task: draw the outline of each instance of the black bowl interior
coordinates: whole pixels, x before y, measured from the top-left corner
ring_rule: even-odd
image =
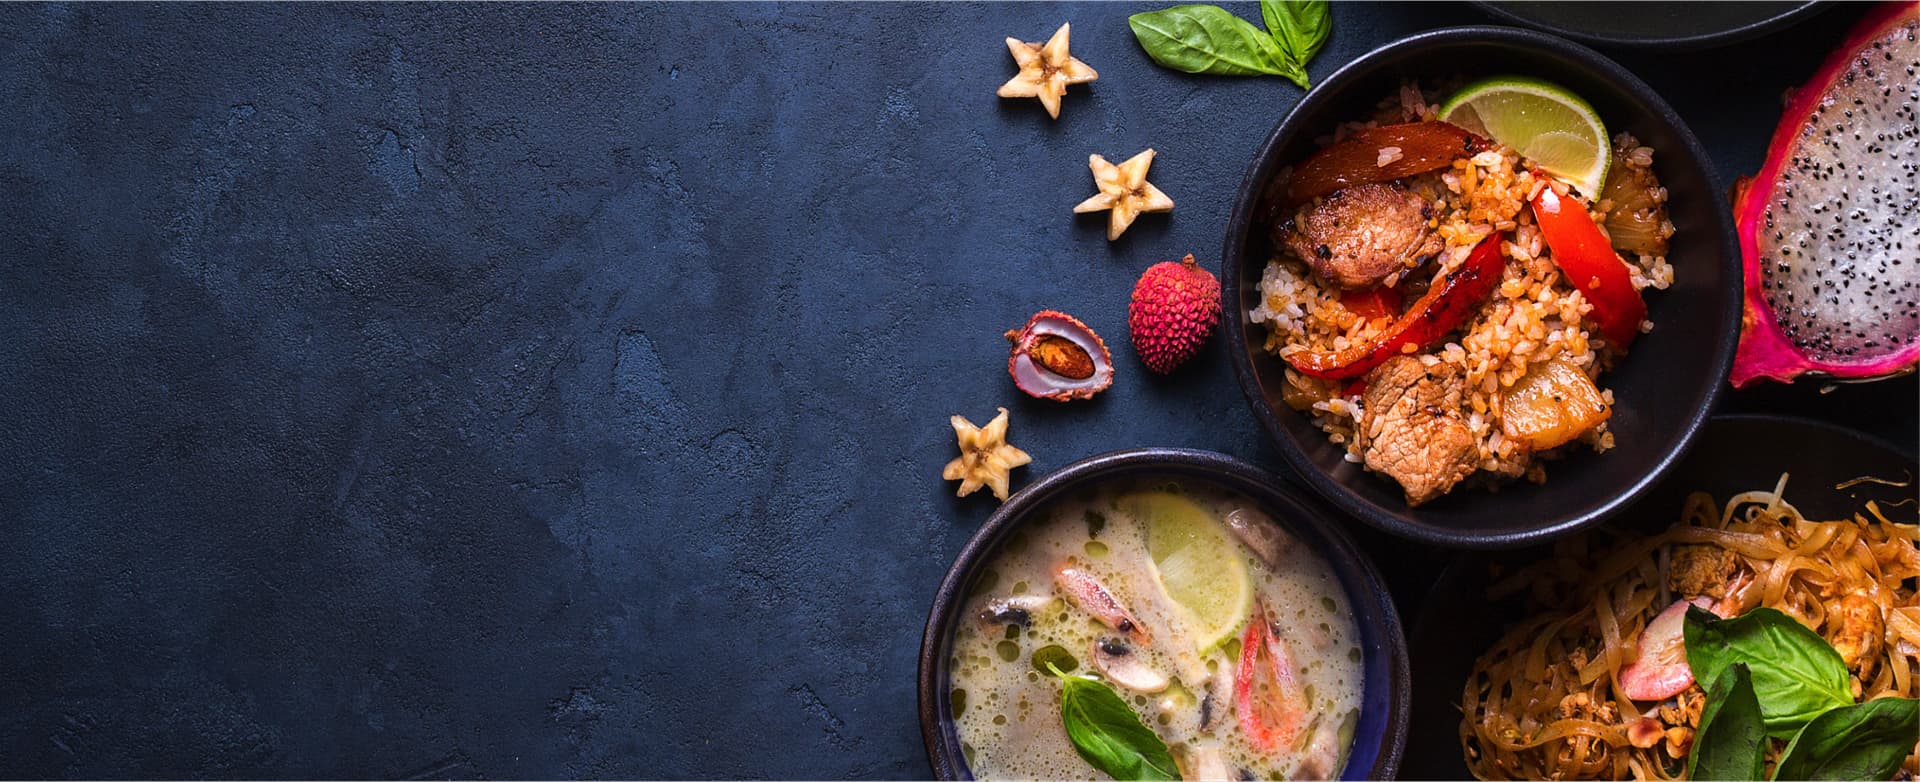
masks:
[[[1784,496],[1812,518],[1845,518],[1870,499],[1878,501],[1890,520],[1913,524],[1916,513],[1911,501],[1913,488],[1866,484],[1834,491],[1836,485],[1864,475],[1908,481],[1920,470],[1912,453],[1848,429],[1804,419],[1768,416],[1720,416],[1711,420],[1697,446],[1679,467],[1609,527],[1653,533],[1677,523],[1685,496],[1695,491],[1707,491],[1719,502],[1738,492],[1771,488],[1782,472],[1791,474]],[[1485,599],[1490,565],[1496,561],[1515,568],[1550,552],[1550,546],[1508,552],[1471,554],[1456,559],[1438,578],[1412,632],[1412,642],[1422,653],[1413,663],[1415,681],[1414,720],[1403,769],[1411,779],[1471,779],[1463,762],[1458,735],[1461,689],[1478,655],[1498,639],[1507,622],[1519,619],[1513,607],[1490,606]]]
[[[1597,45],[1682,50],[1701,49],[1735,43],[1788,25],[1819,10],[1818,0],[1782,0],[1731,2],[1602,2],[1555,0],[1495,0],[1474,3],[1488,12],[1511,21]]]
[[[949,651],[966,600],[981,572],[1008,536],[1023,524],[1040,519],[1053,499],[1107,480],[1152,476],[1213,484],[1256,500],[1270,516],[1327,559],[1348,594],[1360,635],[1366,681],[1361,718],[1343,779],[1386,779],[1395,777],[1407,731],[1408,659],[1399,617],[1377,571],[1318,504],[1290,490],[1276,477],[1247,464],[1216,453],[1178,449],[1145,449],[1095,456],[1059,470],[1019,492],[997,511],[964,547],[936,594],[923,640],[919,673],[919,706],[923,738],[937,779],[971,779],[951,717]]]
[[[1737,341],[1740,300],[1739,259],[1727,205],[1713,182],[1709,157],[1673,110],[1639,79],[1594,51],[1541,33],[1498,26],[1423,32],[1376,50],[1339,71],[1307,95],[1259,149],[1239,192],[1223,252],[1223,301],[1237,323],[1225,331],[1243,390],[1294,471],[1343,510],[1393,534],[1450,546],[1485,547],[1521,545],[1593,523],[1640,493],[1681,454],[1720,396]],[[1555,81],[1589,100],[1613,132],[1628,131],[1656,150],[1654,169],[1671,194],[1669,206],[1676,231],[1668,254],[1677,276],[1672,287],[1646,296],[1655,330],[1636,341],[1629,356],[1601,381],[1617,398],[1610,423],[1617,447],[1601,455],[1579,447],[1547,466],[1547,483],[1510,482],[1495,492],[1469,485],[1416,509],[1409,508],[1397,483],[1344,460],[1344,449],[1280,401],[1284,364],[1262,348],[1267,328],[1245,317],[1259,303],[1259,279],[1274,250],[1253,215],[1258,192],[1281,167],[1302,160],[1338,123],[1365,116],[1405,79],[1472,78],[1519,73]]]

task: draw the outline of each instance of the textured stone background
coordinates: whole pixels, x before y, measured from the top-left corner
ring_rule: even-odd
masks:
[[[1148,378],[1127,348],[1123,302],[1140,268],[1191,251],[1215,266],[1230,193],[1255,142],[1301,94],[1285,81],[1194,78],[1154,68],[1132,42],[1122,6],[726,5],[0,6],[0,549],[0,774],[11,776],[905,777],[927,774],[913,706],[914,659],[927,603],[952,554],[995,504],[983,495],[957,501],[936,475],[954,447],[945,416],[1013,409],[1013,440],[1036,455],[1016,484],[1089,454],[1142,444],[1208,447],[1277,467],[1216,346],[1172,379]],[[1715,53],[1623,56],[1694,123],[1724,177],[1757,168],[1782,87],[1802,79],[1857,9],[1836,9],[1794,30]],[[1108,337],[1122,372],[1098,401],[1063,407],[1022,398],[1005,379],[1002,331],[1047,306],[1076,313]],[[992,96],[1012,70],[1001,37],[1043,38],[1063,19],[1074,22],[1074,51],[1103,74],[1050,123],[1035,103]],[[1123,158],[1149,145],[1161,152],[1151,178],[1180,203],[1109,246],[1100,220],[1067,213],[1091,189],[1086,154]],[[1912,379],[1820,395],[1805,387],[1736,395],[1733,408],[1813,411],[1913,443]],[[1317,76],[1407,31],[1486,19],[1467,6],[1340,5]],[[1368,537],[1417,598],[1423,553]]]

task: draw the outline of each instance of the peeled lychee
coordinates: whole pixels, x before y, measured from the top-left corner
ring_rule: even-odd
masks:
[[[1212,334],[1221,314],[1220,284],[1213,274],[1197,265],[1193,256],[1189,253],[1181,262],[1162,262],[1149,267],[1136,283],[1129,310],[1129,325],[1132,342],[1143,363],[1153,372],[1166,374],[1193,357]]]

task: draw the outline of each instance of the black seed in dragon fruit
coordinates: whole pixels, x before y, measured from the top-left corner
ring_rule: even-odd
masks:
[[[1730,380],[1739,387],[1763,378],[1786,382],[1807,374],[1838,380],[1876,379],[1910,372],[1920,360],[1920,2],[1888,3],[1871,10],[1808,83],[1792,93],[1760,173],[1737,186],[1735,210],[1745,263],[1745,301],[1742,337]]]

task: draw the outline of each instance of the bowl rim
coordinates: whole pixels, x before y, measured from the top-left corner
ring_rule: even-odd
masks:
[[[1353,491],[1318,467],[1288,432],[1259,387],[1244,329],[1246,315],[1241,306],[1244,254],[1254,206],[1264,185],[1260,170],[1289,136],[1302,131],[1295,123],[1330,102],[1347,84],[1371,74],[1380,63],[1410,50],[1466,45],[1508,45],[1566,61],[1570,67],[1589,69],[1597,78],[1617,84],[1626,96],[1675,130],[1684,154],[1711,177],[1715,172],[1713,159],[1683,119],[1652,88],[1625,67],[1589,47],[1540,31],[1491,24],[1441,28],[1410,34],[1375,48],[1325,77],[1280,118],[1259,145],[1246,168],[1230,212],[1222,252],[1222,304],[1233,319],[1224,336],[1236,379],[1254,414],[1294,475],[1338,509],[1396,537],[1455,548],[1509,548],[1537,543],[1596,524],[1633,504],[1683,458],[1723,397],[1739,339],[1741,259],[1725,194],[1710,186],[1705,193],[1718,235],[1721,269],[1729,292],[1720,306],[1719,321],[1727,325],[1713,347],[1708,375],[1721,380],[1710,384],[1700,402],[1690,410],[1673,445],[1644,468],[1639,477],[1609,499],[1582,513],[1554,518],[1548,523],[1511,531],[1485,532],[1452,529],[1413,520],[1414,508],[1390,511],[1360,500]]]
[[[1627,48],[1649,51],[1682,52],[1702,50],[1731,45],[1777,31],[1807,19],[1826,8],[1827,4],[1817,0],[1797,0],[1797,4],[1771,16],[1727,29],[1690,35],[1651,38],[1588,32],[1562,24],[1542,20],[1511,8],[1497,0],[1468,0],[1474,7],[1506,23],[1524,26],[1595,46]]]
[[[925,749],[936,780],[969,779],[971,775],[947,743],[947,695],[938,681],[959,610],[967,598],[961,592],[972,573],[1015,529],[1037,517],[1032,513],[1073,488],[1150,468],[1215,482],[1232,490],[1256,495],[1261,501],[1275,500],[1301,512],[1292,521],[1310,527],[1325,545],[1316,551],[1335,569],[1347,568],[1368,593],[1348,595],[1352,601],[1367,600],[1376,608],[1387,673],[1388,711],[1377,757],[1364,779],[1391,779],[1397,775],[1410,729],[1411,671],[1404,622],[1377,566],[1341,526],[1338,515],[1280,476],[1225,454],[1205,450],[1169,447],[1141,447],[1105,452],[1067,465],[1026,486],[995,510],[959,551],[942,580],[929,609],[918,660],[917,707]]]

